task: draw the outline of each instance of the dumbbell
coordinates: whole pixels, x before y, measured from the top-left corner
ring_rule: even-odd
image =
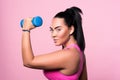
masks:
[[[38,27],[40,27],[43,23],[43,21],[41,17],[39,16],[35,16],[37,17],[33,17],[32,21],[31,21],[33,25],[33,26]],[[23,27],[24,21],[24,20],[23,18],[20,22],[20,26]]]

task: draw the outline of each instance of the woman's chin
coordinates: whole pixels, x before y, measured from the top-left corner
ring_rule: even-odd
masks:
[[[61,46],[61,44],[55,43],[55,46]]]

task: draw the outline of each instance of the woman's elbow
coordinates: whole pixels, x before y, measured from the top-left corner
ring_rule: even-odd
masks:
[[[31,68],[29,67],[33,67],[31,63],[32,62],[23,62],[23,66]]]
[[[23,65],[25,67],[36,69],[41,69],[41,67],[39,65],[38,67],[36,63],[33,62],[35,61],[31,61],[29,62],[24,62]]]

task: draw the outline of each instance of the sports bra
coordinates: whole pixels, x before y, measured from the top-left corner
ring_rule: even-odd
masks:
[[[81,59],[80,57],[80,62],[79,66],[80,64],[79,70],[75,73],[71,75],[67,75],[63,74],[58,70],[44,70],[44,74],[48,79],[49,80],[78,80],[78,79],[81,74],[83,66],[83,56],[82,52],[77,44],[72,44],[63,49],[69,49],[67,48],[73,47],[77,49],[79,51]]]

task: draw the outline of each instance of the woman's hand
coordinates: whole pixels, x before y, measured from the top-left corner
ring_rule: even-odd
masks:
[[[23,28],[21,29],[26,30],[30,30],[35,28],[32,23],[31,20],[32,22],[32,18],[28,18],[24,19],[24,21]]]

